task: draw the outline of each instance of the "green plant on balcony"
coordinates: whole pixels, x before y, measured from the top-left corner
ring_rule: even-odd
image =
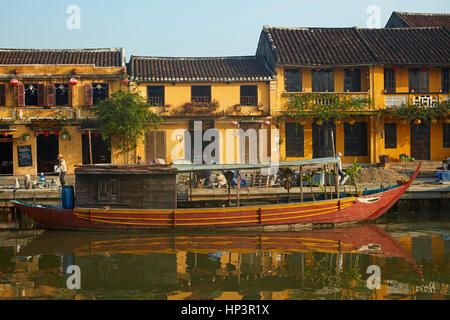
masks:
[[[423,120],[430,121],[434,119],[445,119],[449,114],[450,110],[449,101],[444,101],[432,107],[428,106],[419,106],[412,104],[403,104],[399,106],[391,107],[387,107],[386,109],[382,109],[378,111],[380,115],[384,116],[388,116],[390,120],[397,118],[410,122],[414,120],[419,119]]]
[[[316,117],[323,121],[327,121],[332,118],[339,120],[348,115],[355,112],[359,112],[367,110],[370,104],[370,99],[367,97],[354,97],[347,95],[338,95],[331,93],[327,93],[323,94],[304,94],[300,95],[296,94],[284,94],[283,97],[288,97],[287,112],[280,117],[284,118],[299,119]]]
[[[219,108],[219,103],[217,100],[213,100],[209,102],[196,102],[194,101],[186,103],[183,106],[186,112],[190,113],[200,111],[213,111]]]

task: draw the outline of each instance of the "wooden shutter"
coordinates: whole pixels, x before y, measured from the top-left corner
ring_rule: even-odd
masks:
[[[44,106],[45,102],[44,101],[44,97],[45,85],[43,84],[38,84],[38,106]]]
[[[344,154],[347,156],[367,156],[367,126],[366,122],[357,122],[353,125],[346,123],[344,123]]]
[[[3,83],[1,86],[0,84],[0,106],[6,106],[6,87]]]
[[[384,124],[385,138],[385,149],[393,149],[397,148],[397,135],[396,124],[394,123],[386,123]]]
[[[145,154],[145,158],[147,162],[154,159],[162,159],[166,160],[166,131],[160,131],[150,130],[146,137]]]
[[[93,104],[93,99],[92,84],[88,83],[86,84],[85,85],[85,105],[88,106],[92,106]]]
[[[302,125],[294,123],[285,123],[285,136],[286,140],[285,147],[287,157],[304,157],[304,128]]]
[[[47,86],[47,106],[54,106],[55,92],[55,86],[54,84],[50,84],[48,85]]]
[[[17,98],[18,102],[18,106],[25,106],[25,93],[24,86],[23,84],[19,84],[18,86],[17,84],[17,91],[18,93]]]
[[[443,123],[443,147],[446,148],[450,148],[450,124]]]

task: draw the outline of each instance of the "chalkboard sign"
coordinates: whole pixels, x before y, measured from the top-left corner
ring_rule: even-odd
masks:
[[[32,158],[31,145],[26,145],[28,146],[17,146],[18,158],[18,165],[19,167],[32,166]]]

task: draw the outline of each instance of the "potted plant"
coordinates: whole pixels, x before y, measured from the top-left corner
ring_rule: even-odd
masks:
[[[234,105],[235,112],[236,111],[241,111],[241,105],[239,104],[238,104]]]
[[[69,138],[70,138],[69,133],[66,129],[62,131],[61,136],[62,139],[65,140]]]
[[[22,138],[24,141],[28,141],[30,137],[30,134],[28,133],[24,133],[22,134]]]
[[[344,173],[344,174],[348,176],[352,184],[355,188],[355,196],[359,196],[363,193],[362,192],[358,192],[357,184],[355,179],[358,173],[361,168],[361,166],[357,165],[356,158],[354,158],[354,161],[352,167],[343,169]]]
[[[258,105],[257,108],[258,111],[263,111],[264,110],[264,106],[262,105]]]

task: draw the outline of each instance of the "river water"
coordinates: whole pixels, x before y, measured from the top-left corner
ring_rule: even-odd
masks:
[[[375,224],[366,224],[343,228],[319,229],[295,232],[270,233],[264,232],[173,234],[60,232],[39,230],[27,231],[0,231],[0,299],[84,299],[218,300],[296,300],[300,299],[353,300],[446,300],[450,299],[450,220],[443,216],[436,217],[431,213],[413,218],[401,218],[397,208]]]

